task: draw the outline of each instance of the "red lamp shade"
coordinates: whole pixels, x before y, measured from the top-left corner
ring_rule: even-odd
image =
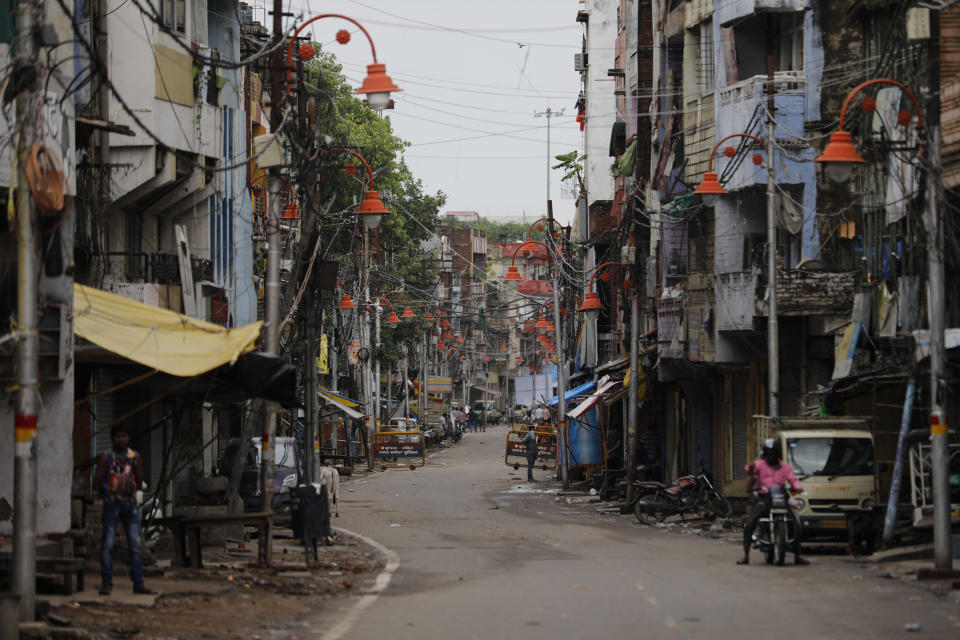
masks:
[[[831,134],[830,140],[824,152],[814,161],[825,165],[828,176],[836,182],[843,182],[849,179],[855,164],[865,164],[866,162],[858,153],[852,142],[851,133],[841,129]]]
[[[604,307],[598,298],[596,293],[591,291],[586,294],[583,304],[578,309],[579,312],[584,314],[590,319],[595,320],[599,317],[599,312],[604,309]]]
[[[488,356],[485,354],[482,359],[484,363],[485,362],[489,362],[489,356]]]
[[[426,321],[424,322],[432,323],[436,321],[436,318],[433,317],[431,313],[428,309],[424,319]]]
[[[375,229],[379,224],[384,214],[389,216],[390,212],[380,200],[378,191],[370,190],[365,193],[364,199],[357,211],[357,215],[360,216],[365,226],[369,229]]]
[[[503,352],[507,351],[507,348],[505,344],[501,343],[500,347],[500,351],[504,351]]]
[[[553,333],[556,331],[556,327],[552,321],[548,321],[546,330],[544,331],[547,333]]]
[[[438,342],[437,349],[440,351],[446,350],[446,346],[444,342],[443,341],[439,341],[441,342]]]
[[[524,358],[522,356],[518,355],[516,359],[518,364],[522,364],[524,362]]]
[[[389,105],[391,91],[402,91],[385,72],[385,64],[379,63],[374,63],[367,66],[367,74],[360,88],[355,91],[359,94],[366,94],[368,105],[375,110],[381,110],[385,108]]]
[[[350,295],[344,294],[340,302],[337,306],[338,309],[345,311],[352,311],[356,309],[356,306],[353,302]]]
[[[703,180],[694,193],[700,195],[707,206],[715,206],[718,197],[727,193],[719,182],[716,172],[705,172]]]
[[[464,343],[464,339],[462,336],[458,336],[456,341],[458,342],[456,343],[462,344]]]
[[[466,355],[464,354],[460,354],[459,358],[462,360],[464,360],[466,359]]]
[[[540,334],[542,335],[538,336],[537,340],[542,343],[545,343],[549,341],[549,339],[546,334]]]
[[[401,321],[397,315],[395,311],[391,311],[386,322],[389,324],[394,325],[399,324]]]
[[[407,319],[415,318],[416,317],[410,306],[407,306],[401,316],[402,318]]]
[[[535,325],[535,328],[539,330],[541,333],[545,332],[548,328],[548,323],[545,316],[541,315],[540,319],[538,321]]]
[[[513,265],[508,267],[507,272],[504,277],[504,280],[508,282],[520,282],[522,279],[517,267]]]

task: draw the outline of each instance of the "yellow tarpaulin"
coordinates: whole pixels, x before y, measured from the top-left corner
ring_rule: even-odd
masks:
[[[169,374],[182,377],[198,375],[228,363],[234,362],[240,354],[253,348],[261,330],[261,322],[229,330],[221,326],[135,301],[97,289],[74,284],[74,321],[76,334],[101,347],[128,359]]]

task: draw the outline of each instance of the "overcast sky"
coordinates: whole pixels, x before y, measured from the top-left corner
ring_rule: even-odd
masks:
[[[487,217],[526,215],[530,222],[546,213],[547,135],[546,118],[533,116],[535,112],[564,109],[563,116],[551,120],[551,157],[582,146],[574,105],[579,91],[579,74],[574,71],[574,53],[580,50],[581,26],[574,21],[579,2],[572,0],[289,0],[307,16],[328,13],[346,14],[360,22],[372,35],[379,60],[403,92],[395,94],[396,110],[387,112],[398,135],[412,144],[404,155],[408,164],[430,192],[441,190],[448,194],[447,210],[474,210]],[[327,18],[313,23],[315,41],[323,42],[337,56],[351,82],[359,87],[372,54],[363,34],[348,22]],[[561,171],[551,172],[551,193],[556,217],[568,224],[575,206],[560,181]],[[335,33],[343,27],[354,33],[351,42],[343,47],[335,42]]]

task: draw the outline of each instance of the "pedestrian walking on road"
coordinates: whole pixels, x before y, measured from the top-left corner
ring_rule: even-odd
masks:
[[[527,481],[534,481],[532,472],[538,455],[538,447],[535,426],[531,424],[528,427],[528,431],[522,440],[526,447],[527,471]]]
[[[140,511],[137,501],[137,491],[141,484],[143,475],[140,455],[129,446],[129,432],[126,426],[118,425],[111,428],[112,449],[101,454],[93,484],[102,492],[103,503],[102,516],[101,568],[102,582],[99,591],[100,595],[110,595],[112,588],[112,556],[118,522],[124,528],[129,550],[130,576],[132,580],[134,593],[149,594],[155,593],[146,587],[143,580]]]

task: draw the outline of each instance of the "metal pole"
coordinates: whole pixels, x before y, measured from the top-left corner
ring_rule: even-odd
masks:
[[[372,449],[375,430],[371,383],[371,370],[372,346],[370,335],[370,313],[369,309],[370,299],[369,276],[370,267],[369,254],[369,230],[364,226],[363,236],[364,242],[362,276],[364,292],[363,315],[363,343],[367,351],[368,357],[364,360],[362,368],[363,378],[364,401],[366,410],[365,424],[367,435],[367,459],[368,471],[373,471],[373,454]]]
[[[274,169],[269,176],[269,218],[267,222],[267,238],[268,242],[267,263],[267,280],[265,288],[265,335],[264,352],[277,355],[279,343],[280,303],[281,290],[280,279],[280,196],[282,185],[280,178]],[[273,451],[273,444],[278,410],[275,401],[264,401],[265,413],[261,441],[261,511],[270,513],[273,509],[275,457]]]
[[[950,476],[949,465],[949,436],[946,412],[947,398],[947,385],[944,379],[945,349],[944,331],[945,325],[944,310],[945,306],[943,225],[940,198],[941,177],[939,172],[941,135],[940,126],[933,126],[931,130],[931,143],[928,149],[928,164],[931,168],[927,175],[927,204],[928,312],[930,339],[930,418],[932,483],[934,507],[934,551],[935,567],[939,569],[952,569]]]
[[[910,428],[912,412],[914,403],[916,383],[915,378],[911,376],[908,382],[902,413],[900,429],[891,485],[883,531],[883,544],[889,544],[893,538],[899,494],[901,486],[901,481],[905,443]]]
[[[304,353],[304,358],[306,369],[306,373],[304,385],[304,403],[305,407],[304,434],[304,482],[308,484],[315,481],[314,472],[314,437],[316,433],[316,413],[315,408],[317,392],[316,373],[316,365],[314,361],[314,331],[308,320],[308,324],[306,328],[306,337]]]
[[[558,399],[558,442],[560,447],[561,477],[563,489],[569,489],[569,473],[566,426],[566,405],[565,401],[566,383],[566,359],[563,342],[562,320],[559,293],[559,268],[555,263],[553,277],[553,292],[554,322],[556,330],[556,336]]]
[[[381,362],[379,357],[381,340],[381,318],[382,308],[378,300],[374,306],[375,322],[375,344],[372,349],[371,353],[376,353],[375,367],[373,384],[374,386],[374,402],[375,404],[373,413],[374,429],[381,423],[381,394],[380,390]]]
[[[20,621],[32,623],[35,619],[37,492],[37,462],[36,437],[38,425],[39,397],[38,380],[37,285],[38,281],[36,213],[27,180],[24,160],[35,137],[34,115],[36,104],[35,90],[21,92],[15,101],[18,124],[16,194],[17,216],[17,316],[15,424],[14,495],[12,572],[12,590],[19,596]],[[34,35],[36,25],[35,4],[20,1],[16,11],[18,61],[31,66],[36,58]]]
[[[768,264],[767,292],[768,308],[768,416],[776,418],[779,414],[779,361],[778,344],[777,273],[777,239],[775,201],[775,167],[773,158],[775,146],[775,125],[774,121],[775,101],[775,91],[772,55],[768,55],[768,113],[766,151],[767,189],[767,230]]]
[[[634,289],[635,293],[631,296],[630,343],[629,381],[628,396],[628,418],[627,437],[625,441],[626,451],[625,460],[627,467],[627,501],[632,500],[632,484],[636,466],[638,403],[639,361],[638,363],[640,322],[639,313],[639,290]]]

